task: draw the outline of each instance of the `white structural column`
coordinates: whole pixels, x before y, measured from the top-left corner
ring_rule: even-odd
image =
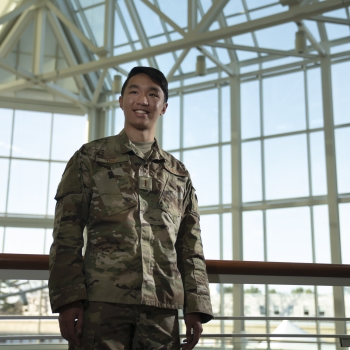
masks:
[[[322,89],[323,102],[324,120],[324,126],[327,180],[329,222],[331,253],[331,260],[333,264],[342,264],[341,253],[341,244],[339,218],[338,196],[337,179],[336,167],[335,144],[332,91],[331,68],[331,61],[329,55],[321,59]],[[334,306],[334,317],[345,317],[344,300],[344,292],[343,287],[335,286],[333,288]],[[336,322],[336,334],[346,334],[346,326],[344,322]],[[339,343],[336,348],[340,348]]]
[[[238,67],[233,67],[233,71],[235,71],[236,75],[230,79],[231,122],[231,153],[232,189],[232,224],[233,260],[243,260],[242,223],[242,190],[241,167],[241,151],[240,100],[240,80],[238,76]],[[234,301],[233,316],[240,316],[244,315],[244,300],[243,285],[239,284],[235,284],[233,287],[233,293]],[[240,320],[234,320],[234,332],[237,333],[244,331],[244,322]],[[235,338],[235,350],[243,350],[244,346],[241,338]]]
[[[100,108],[89,108],[88,111],[88,142],[101,138],[106,136],[106,111]]]
[[[114,0],[106,0],[105,3],[105,11],[104,32],[104,47],[109,54],[108,56],[113,56],[114,34],[114,17],[115,11],[114,4]]]
[[[35,75],[41,74],[44,61],[44,46],[45,42],[46,24],[46,7],[41,7],[36,10],[35,28],[34,35],[33,63],[32,70]]]

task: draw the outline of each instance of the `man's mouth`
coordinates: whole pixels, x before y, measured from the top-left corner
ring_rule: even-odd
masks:
[[[145,115],[147,114],[147,111],[141,110],[134,110],[135,113]]]

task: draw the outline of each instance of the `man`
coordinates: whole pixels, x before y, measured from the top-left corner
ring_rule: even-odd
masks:
[[[164,114],[167,108],[168,89],[166,79],[160,71],[147,67],[135,67],[130,72],[123,86],[119,102],[125,116],[124,130],[118,135],[93,141],[82,146],[68,162],[57,191],[56,198],[57,202],[52,246],[50,252],[50,272],[49,285],[52,310],[60,313],[59,320],[62,336],[69,341],[70,349],[180,349],[177,309],[184,309],[186,328],[186,339],[182,345],[183,349],[193,349],[199,339],[202,329],[202,323],[208,322],[212,317],[208,283],[201,241],[197,200],[189,174],[184,165],[159,147],[154,137],[157,118]],[[83,230],[87,226],[87,240],[85,256],[82,258]]]

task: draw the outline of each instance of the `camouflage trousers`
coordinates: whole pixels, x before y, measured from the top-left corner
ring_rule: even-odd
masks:
[[[157,350],[171,350],[180,349],[178,314],[178,310],[158,308],[144,305],[130,305],[99,302],[88,302],[85,307],[84,318],[84,324],[80,347],[69,344],[69,350]]]

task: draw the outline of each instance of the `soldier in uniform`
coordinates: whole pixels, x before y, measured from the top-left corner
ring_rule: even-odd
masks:
[[[52,311],[60,313],[59,320],[61,334],[69,343],[69,349],[184,349],[194,349],[202,332],[202,324],[213,318],[206,269],[201,240],[197,199],[189,173],[182,163],[160,148],[155,138],[156,121],[167,110],[168,86],[165,76],[159,71],[149,67],[135,67],[130,72],[123,86],[119,102],[125,116],[124,129],[117,135],[93,141],[82,146],[68,162],[55,196],[57,200],[53,236],[54,240],[50,252],[50,271],[49,286]],[[186,326],[186,338],[180,347],[178,320],[178,309],[183,309]],[[83,258],[82,249],[84,244],[83,231],[86,226],[87,232],[86,252]]]

